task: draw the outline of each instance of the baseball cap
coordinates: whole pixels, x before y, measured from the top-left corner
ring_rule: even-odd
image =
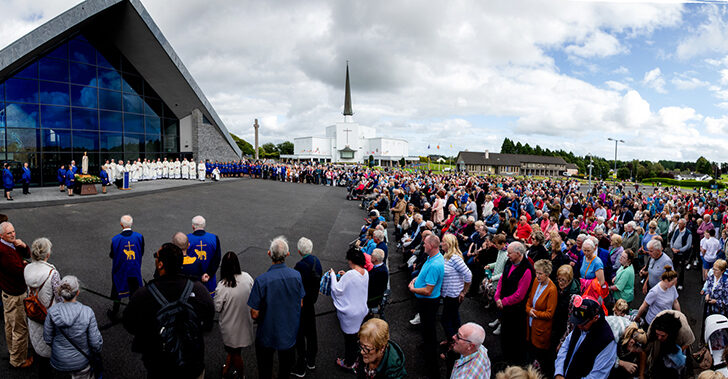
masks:
[[[574,297],[573,304],[574,308],[570,317],[570,321],[576,325],[582,325],[592,320],[601,311],[601,307],[597,301],[589,297],[582,297],[577,295]]]

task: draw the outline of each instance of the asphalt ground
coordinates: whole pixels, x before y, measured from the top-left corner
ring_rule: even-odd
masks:
[[[8,215],[17,232],[17,236],[29,244],[37,237],[48,237],[54,245],[50,260],[63,275],[74,274],[81,280],[83,289],[78,300],[94,310],[104,341],[103,353],[106,378],[137,378],[146,376],[139,354],[131,352],[131,337],[120,324],[111,324],[105,315],[111,304],[108,295],[111,290],[109,248],[111,238],[120,231],[119,217],[128,213],[134,217],[134,230],[144,234],[146,247],[142,270],[143,278],[151,279],[154,271],[151,253],[178,231],[191,232],[191,217],[200,214],[206,218],[208,231],[220,236],[223,251],[238,252],[243,270],[255,277],[266,271],[271,264],[266,252],[271,239],[279,235],[286,235],[293,250],[297,239],[304,235],[313,241],[315,254],[321,259],[324,269],[346,269],[345,253],[349,242],[353,240],[363,223],[365,214],[355,202],[345,200],[345,188],[245,179],[239,179],[153,192],[132,197],[98,197],[99,201],[38,206],[28,204],[28,208],[0,210]],[[385,309],[385,319],[389,322],[391,338],[404,349],[409,377],[417,378],[425,375],[424,363],[420,356],[422,340],[418,329],[408,323],[415,313],[413,299],[407,290],[408,275],[396,269],[402,261],[390,241],[391,302]],[[315,378],[354,377],[336,368],[335,359],[343,355],[343,338],[331,299],[321,295],[316,305],[319,349],[315,370],[309,371],[306,377]],[[462,323],[472,321],[486,326],[486,342],[494,373],[503,367],[499,339],[486,324],[495,319],[495,312],[484,309],[481,303],[467,298],[461,307]],[[698,271],[692,270],[687,273],[685,290],[681,292],[680,302],[697,332],[702,318],[702,304],[697,293],[701,285]],[[220,378],[225,355],[218,325],[205,336],[206,378]],[[4,339],[0,339],[0,378],[37,378],[36,368],[18,370],[10,368]],[[254,347],[244,349],[245,373],[248,378],[257,378]],[[291,268],[299,258],[295,253],[286,260]],[[639,294],[631,306],[638,307],[643,297]],[[445,339],[442,329],[438,324],[438,339]],[[446,376],[442,363],[441,376]]]

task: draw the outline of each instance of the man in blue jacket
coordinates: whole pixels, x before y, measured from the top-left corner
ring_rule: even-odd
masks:
[[[141,264],[144,251],[144,239],[141,233],[132,231],[133,219],[130,215],[123,215],[120,220],[120,225],[122,228],[122,232],[112,238],[111,247],[109,256],[112,260],[112,285],[111,296],[114,300],[113,308],[107,314],[111,321],[116,321],[120,306],[120,298],[129,297],[135,293],[142,285]]]
[[[4,162],[3,176],[2,174],[3,180],[3,184],[6,200],[12,201],[13,199],[10,194],[12,190],[14,185],[14,181],[12,173],[9,168],[9,164]]]
[[[22,181],[23,194],[30,194],[29,189],[29,184],[31,180],[31,172],[29,168],[29,164],[25,161],[23,168],[22,179],[21,177]]]

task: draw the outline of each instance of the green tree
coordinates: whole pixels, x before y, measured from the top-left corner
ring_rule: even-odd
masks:
[[[231,136],[238,146],[243,154],[244,155],[253,155],[255,154],[254,147],[249,143],[248,142],[232,133],[230,133]]]
[[[280,153],[278,149],[274,144],[269,142],[264,144],[260,147],[261,152],[258,154],[263,158],[278,158],[280,157]]]
[[[701,155],[696,162],[695,166],[695,170],[700,173],[710,175],[714,174],[713,173],[712,166],[708,160],[702,156]]]
[[[291,141],[286,141],[281,143],[276,146],[280,154],[289,154],[289,155],[294,153],[294,145]]]
[[[505,137],[504,140],[502,144],[500,153],[503,154],[507,154],[514,153],[515,151],[515,146],[512,141],[509,138]]]
[[[622,167],[617,170],[617,175],[618,179],[623,180],[628,179],[630,176],[630,171],[629,169],[625,167]]]

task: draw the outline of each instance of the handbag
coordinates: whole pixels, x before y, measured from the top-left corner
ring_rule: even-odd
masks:
[[[90,367],[94,378],[99,379],[103,378],[103,361],[101,355],[93,352],[87,353],[79,347],[77,343],[66,334],[62,328],[58,328],[58,330],[74,348],[84,356],[89,362]]]
[[[322,276],[320,283],[319,290],[320,293],[326,296],[330,296],[331,294],[331,282],[330,271],[326,271]]]
[[[47,307],[41,302],[38,296],[39,292],[53,273],[54,269],[51,269],[47,277],[40,286],[33,290],[29,288],[27,297],[23,301],[26,314],[28,318],[38,323],[43,324],[47,316],[47,308],[49,308],[53,302],[53,295]]]

